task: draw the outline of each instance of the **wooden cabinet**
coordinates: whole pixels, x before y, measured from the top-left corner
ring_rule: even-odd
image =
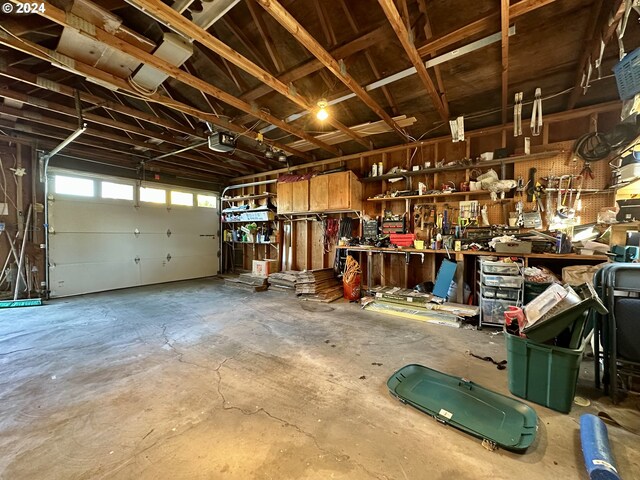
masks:
[[[292,183],[292,202],[293,212],[304,212],[309,211],[309,188],[310,184],[309,180],[305,180]]]
[[[277,214],[289,213],[293,212],[293,183],[277,183]]]
[[[328,193],[329,189],[329,175],[322,175],[311,178],[310,183],[310,211],[319,212],[328,210],[329,206],[329,197]]]
[[[328,179],[328,210],[362,210],[362,186],[355,174],[351,171],[346,171],[327,175]]]
[[[291,213],[318,212],[328,212],[342,210],[362,210],[362,186],[356,175],[349,171],[317,176],[307,180],[290,183],[277,183],[278,214]]]

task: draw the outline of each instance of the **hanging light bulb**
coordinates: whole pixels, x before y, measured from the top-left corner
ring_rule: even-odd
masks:
[[[321,121],[323,121],[327,119],[329,115],[328,111],[327,110],[328,103],[327,103],[326,99],[322,99],[318,101],[317,105],[319,109],[316,114],[317,119]]]

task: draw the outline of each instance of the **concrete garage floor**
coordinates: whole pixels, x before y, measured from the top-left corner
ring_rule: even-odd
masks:
[[[539,437],[526,454],[485,450],[477,440],[396,401],[388,394],[385,382],[392,372],[408,363],[420,363],[458,376],[462,375],[507,395],[507,372],[466,355],[464,351],[505,359],[503,341],[490,331],[459,330],[365,312],[354,305],[334,303],[330,312],[306,312],[294,297],[275,292],[250,294],[224,287],[219,279],[206,279],[57,300],[40,307],[0,311],[0,479],[371,479],[586,479],[578,436],[578,416],[606,403],[577,407],[568,416],[534,405],[540,419]],[[640,438],[617,428],[608,428],[617,462],[624,479],[637,478],[640,471]],[[583,368],[581,384],[591,385],[591,377]]]

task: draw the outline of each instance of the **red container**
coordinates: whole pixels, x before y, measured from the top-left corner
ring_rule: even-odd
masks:
[[[356,301],[360,300],[361,296],[361,284],[360,286],[361,279],[361,275],[359,274],[354,277],[352,283],[350,283],[343,281],[344,298],[350,301]]]
[[[395,234],[391,233],[390,236],[390,242],[395,245],[404,247],[408,247],[412,246],[415,239],[415,234]]]

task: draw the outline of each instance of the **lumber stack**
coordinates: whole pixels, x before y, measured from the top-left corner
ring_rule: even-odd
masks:
[[[230,287],[247,291],[254,292],[266,291],[268,288],[267,278],[263,277],[254,276],[250,274],[242,274],[237,277],[231,278],[225,278],[225,285]]]
[[[295,288],[297,294],[304,299],[328,303],[342,297],[343,293],[342,283],[336,279],[332,267],[326,269],[322,269],[305,271],[298,274],[297,280]]]
[[[298,275],[301,273],[298,271],[284,271],[270,274],[268,278],[268,281],[271,289],[274,290],[292,293],[297,293],[295,292]]]
[[[364,305],[366,310],[373,311],[395,316],[455,327],[460,327],[459,317],[472,317],[478,315],[479,307],[442,301],[443,300],[428,293],[420,293],[396,287],[379,287],[374,289],[374,298]]]

